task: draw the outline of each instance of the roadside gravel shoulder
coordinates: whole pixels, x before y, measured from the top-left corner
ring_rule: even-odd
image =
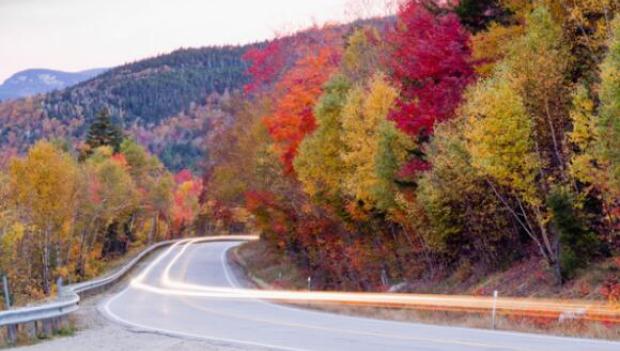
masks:
[[[98,305],[123,289],[134,274],[139,271],[157,255],[153,254],[135,268],[123,281],[118,283],[111,289],[104,293],[82,300],[80,307],[71,317],[76,330],[72,336],[58,337],[48,340],[44,340],[32,345],[15,348],[9,350],[26,351],[240,351],[248,349],[232,345],[220,345],[214,342],[176,337],[138,330],[114,323],[106,318],[98,309]]]

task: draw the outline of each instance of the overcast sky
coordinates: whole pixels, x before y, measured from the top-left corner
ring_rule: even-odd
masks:
[[[382,0],[0,0],[0,83],[19,70],[31,68],[46,68],[71,71],[100,67],[110,67],[174,50],[180,47],[195,47],[219,44],[237,44],[272,38],[277,33],[303,28],[313,24],[349,20],[356,16],[383,12]],[[366,3],[365,9],[362,13],[351,3]]]

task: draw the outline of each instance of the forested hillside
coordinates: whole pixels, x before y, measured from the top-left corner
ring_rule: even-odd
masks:
[[[24,153],[30,145],[42,138],[54,138],[67,139],[74,144],[79,142],[96,114],[104,108],[108,109],[114,121],[143,145],[158,156],[169,169],[177,171],[186,168],[198,171],[209,147],[210,131],[228,124],[234,119],[231,107],[244,97],[240,94],[247,83],[251,85],[249,72],[256,73],[243,58],[247,53],[248,57],[263,62],[261,70],[277,72],[291,67],[301,53],[295,51],[294,47],[303,43],[321,42],[326,37],[342,37],[355,26],[364,23],[380,27],[390,20],[376,19],[356,23],[308,29],[273,41],[243,46],[211,47],[196,49],[182,49],[169,54],[139,61],[112,69],[101,75],[68,89],[0,104],[0,164],[13,155]],[[260,82],[266,86],[273,84],[273,80]]]
[[[124,65],[73,87],[43,95],[0,104],[0,121],[3,126],[0,137],[5,159],[7,154],[22,153],[39,138],[67,138],[75,142],[81,138],[96,114],[104,108],[109,110],[114,120],[132,135],[140,134],[140,140],[153,151],[163,156],[171,150],[180,154],[181,161],[168,156],[163,159],[167,166],[177,170],[188,167],[195,167],[195,162],[203,157],[204,146],[196,135],[206,135],[209,129],[210,117],[216,117],[222,114],[220,107],[222,101],[226,101],[230,94],[240,89],[247,82],[246,65],[241,58],[247,47],[213,47],[197,49],[182,49],[169,54]],[[177,132],[185,127],[189,122],[194,129],[187,135]]]
[[[143,60],[116,68],[89,81],[63,91],[48,94],[43,101],[45,111],[51,118],[66,119],[84,118],[88,120],[104,107],[108,107],[113,115],[126,126],[134,124],[158,124],[161,120],[188,109],[192,103],[201,103],[209,94],[220,94],[240,88],[246,81],[245,71],[246,67],[241,57],[247,48],[241,47],[215,47],[199,49],[182,49],[172,53],[149,59]]]
[[[243,93],[245,87],[249,93],[266,92],[279,85],[279,72],[294,70],[296,61],[307,58],[308,48],[319,49],[327,43],[341,42],[358,23],[310,29],[269,42],[243,47],[188,49],[122,66],[74,87],[61,91],[0,104],[1,139],[0,168],[0,271],[8,275],[14,299],[20,303],[52,294],[56,278],[75,281],[101,274],[110,261],[156,240],[207,233],[217,225],[217,220],[204,222],[213,212],[241,225],[248,224],[249,212],[239,208],[225,209],[205,197],[199,202],[204,182],[185,168],[197,168],[199,163],[212,165],[224,154],[235,150],[236,139],[223,139],[234,128],[250,131],[255,127],[247,118],[247,109],[252,97]],[[337,51],[321,50],[322,61],[311,61],[316,70],[323,64],[331,65],[337,59]],[[379,19],[362,23],[381,28],[388,20]],[[252,75],[265,79],[250,81]],[[234,177],[221,180],[235,183]],[[310,93],[316,94],[321,91],[315,87]]]
[[[235,123],[215,134],[214,146],[206,169],[203,219],[204,223],[235,224],[230,212],[242,206],[254,215],[254,224],[272,251],[289,257],[321,289],[381,290],[402,282],[411,289],[451,282],[483,282],[489,275],[516,267],[528,267],[529,271],[513,275],[508,294],[527,294],[527,284],[560,286],[579,277],[591,267],[602,267],[575,295],[615,299],[620,297],[620,34],[620,9],[616,1],[507,0],[463,1],[454,6],[438,1],[408,0],[400,7],[395,23],[377,27],[359,27],[343,36],[329,36],[292,46],[277,40],[246,55],[253,80],[246,86],[247,100],[236,106]]]
[[[573,296],[620,299],[620,20],[618,1],[508,0],[458,1],[409,0],[403,3],[396,17],[315,28],[247,47],[188,49],[119,67],[89,81],[60,92],[0,104],[0,236],[1,264],[15,277],[29,276],[20,288],[24,296],[49,293],[51,277],[80,278],[99,271],[98,260],[157,237],[218,230],[258,230],[270,252],[292,261],[318,288],[379,291],[397,284],[411,291],[428,291],[427,287],[484,283],[491,275],[509,271],[505,293],[528,295],[529,287],[578,285]],[[202,182],[187,171],[172,173],[189,167],[204,173]],[[23,257],[37,257],[47,261],[25,262]],[[30,189],[40,189],[35,197],[28,196]]]

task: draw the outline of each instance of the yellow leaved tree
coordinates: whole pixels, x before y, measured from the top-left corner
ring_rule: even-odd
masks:
[[[374,191],[380,184],[376,162],[380,151],[381,131],[381,126],[387,122],[387,116],[398,95],[398,90],[392,86],[382,74],[378,73],[369,80],[367,87],[358,86],[352,89],[348,97],[342,113],[342,126],[343,130],[341,139],[344,146],[341,156],[344,163],[345,171],[343,186],[347,194],[367,208],[375,206],[376,202]]]
[[[12,196],[17,206],[19,214],[19,221],[27,225],[28,230],[27,234],[36,244],[36,253],[41,258],[40,274],[39,279],[41,288],[46,295],[51,292],[52,267],[61,268],[66,261],[68,253],[66,249],[66,243],[70,236],[77,185],[77,166],[76,161],[47,141],[40,141],[30,149],[25,157],[12,160],[9,171]]]

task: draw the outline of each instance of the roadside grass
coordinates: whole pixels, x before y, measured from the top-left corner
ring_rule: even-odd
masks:
[[[594,265],[586,271],[582,271],[577,278],[566,284],[561,290],[555,287],[545,271],[533,270],[537,262],[522,262],[503,273],[497,273],[477,281],[473,280],[465,283],[452,276],[431,288],[425,284],[414,286],[426,293],[456,293],[480,295],[487,294],[498,288],[507,296],[510,291],[515,292],[510,296],[602,299],[598,286],[616,269],[610,260]],[[304,274],[295,267],[289,259],[272,252],[264,242],[257,241],[244,244],[232,250],[230,258],[245,275],[252,284],[262,289],[306,290],[306,282]],[[490,314],[383,308],[353,306],[338,304],[299,304],[294,306],[348,315],[418,323],[485,329],[491,329],[491,318]],[[614,340],[620,340],[620,325],[574,320],[559,321],[555,319],[497,315],[496,324],[497,330]]]
[[[54,336],[63,337],[74,336],[77,331],[77,327],[76,327],[75,323],[68,323],[60,328],[54,332]]]
[[[59,323],[56,328],[52,328],[49,333],[45,333],[42,329],[37,329],[34,323],[26,326],[21,326],[17,331],[15,344],[10,344],[6,342],[7,338],[7,328],[0,328],[0,349],[6,349],[21,346],[25,346],[34,345],[41,342],[57,338],[74,336],[77,331],[77,324],[74,318],[70,316]]]
[[[287,257],[283,257],[268,249],[265,243],[259,240],[246,243],[234,249],[232,257],[244,270],[248,276],[252,277],[253,282],[263,289],[303,290],[307,288],[307,279],[295,266]]]

